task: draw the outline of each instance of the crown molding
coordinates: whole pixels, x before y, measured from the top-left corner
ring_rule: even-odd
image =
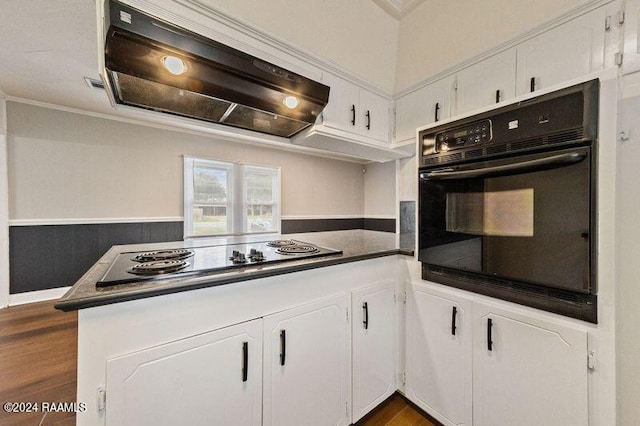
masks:
[[[372,0],[376,4],[393,17],[398,20],[400,20],[410,12],[426,0]]]

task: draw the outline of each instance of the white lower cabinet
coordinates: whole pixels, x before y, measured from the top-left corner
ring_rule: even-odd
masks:
[[[440,292],[419,284],[412,284],[408,290],[407,310],[406,385],[406,394],[408,398],[445,425],[472,425],[472,346],[471,303],[469,299]]]
[[[586,331],[536,319],[489,305],[475,303],[473,307],[474,339],[474,365],[473,369],[474,399],[474,426],[499,426],[503,425],[534,426],[542,425],[553,426],[588,426],[587,335]]]
[[[115,426],[164,425],[186,424],[190,425],[277,426],[296,425],[341,426],[350,424],[351,376],[349,298],[347,293],[323,299],[258,319],[110,359],[106,366],[106,387],[108,398],[106,406],[106,424]],[[388,303],[379,303],[383,294],[372,293],[370,302],[377,315],[384,315],[387,322],[389,311]],[[388,325],[379,337],[394,340],[394,325]],[[394,344],[384,341],[376,343],[378,348]],[[392,384],[385,390],[390,395],[397,388]],[[380,328],[381,317],[377,317],[376,331]],[[375,373],[388,374],[389,365],[384,365],[385,371]]]
[[[106,386],[108,397],[106,408],[106,424],[115,426],[164,425],[219,425],[256,426],[261,424],[262,408],[262,320],[254,320],[108,360],[106,367]]]
[[[106,365],[106,424],[115,426],[164,425],[186,424],[192,425],[277,426],[300,425],[317,426],[345,426],[356,422],[397,390],[399,320],[394,280],[375,284],[318,300],[254,320],[108,359]],[[407,286],[406,333],[406,396],[446,426],[588,426],[587,331],[568,322],[484,301],[458,291],[421,281]]]
[[[582,329],[500,306],[488,304],[428,285],[414,284],[408,288],[406,364],[407,371],[406,394],[408,398],[445,425],[504,426],[588,426],[588,405],[587,332]]]
[[[304,425],[311,426],[347,425],[350,423],[348,414],[351,376],[348,352],[349,343],[348,296],[345,294],[324,299],[268,316],[264,317],[264,370],[263,425],[270,426]]]
[[[353,376],[352,405],[353,409],[352,422],[357,421],[394,393],[396,389],[397,331],[395,292],[395,282],[388,282],[359,289],[352,292],[352,310],[353,314],[352,329],[352,368]]]

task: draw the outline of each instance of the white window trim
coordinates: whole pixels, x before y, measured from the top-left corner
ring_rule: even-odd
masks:
[[[184,218],[183,239],[219,237],[241,235],[279,234],[281,230],[281,168],[272,166],[224,161],[202,157],[183,156],[184,163],[183,172],[183,198]],[[199,162],[217,167],[228,169],[227,210],[227,228],[230,232],[218,234],[198,235],[191,234],[194,228],[193,217],[193,208],[194,192],[193,181],[194,167]],[[260,232],[248,232],[246,194],[247,183],[244,178],[245,169],[258,169],[275,170],[277,182],[273,189],[273,198],[274,202],[273,215],[275,230]]]

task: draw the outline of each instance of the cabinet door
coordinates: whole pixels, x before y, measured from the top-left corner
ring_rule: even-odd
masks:
[[[413,283],[408,294],[406,366],[407,370],[406,392],[409,399],[445,425],[472,425],[472,348],[471,303],[468,299],[437,291],[429,287]]]
[[[395,289],[395,283],[391,282],[353,291],[352,296],[352,310],[353,314],[352,331],[352,351],[353,391],[352,397],[353,414],[352,423],[357,421],[395,392],[396,356],[397,351]]]
[[[322,113],[322,124],[334,128],[351,132],[357,133],[364,119],[364,113],[360,108],[360,88],[353,84],[332,74],[326,73],[323,76],[323,83],[330,87],[329,101]]]
[[[585,75],[603,68],[604,60],[605,30],[605,20],[607,13],[604,8],[599,8],[544,33],[517,46],[517,95],[531,92],[531,79],[534,79],[533,89],[537,90]]]
[[[253,426],[261,425],[262,373],[262,320],[252,321],[108,360],[106,368],[106,390],[108,397],[106,408],[106,424],[115,426],[132,425],[223,425],[227,424]]]
[[[625,4],[624,35],[624,50],[623,73],[631,73],[640,70],[640,0],[627,0]]]
[[[460,71],[457,75],[455,106],[455,116],[480,108],[489,106],[500,101],[511,99],[515,96],[516,60],[516,49],[511,49],[495,55]]]
[[[384,146],[389,146],[389,130],[390,108],[390,101],[384,97],[363,89],[360,89],[360,112],[361,116],[359,120],[361,134],[372,139],[372,142]]]
[[[350,390],[350,376],[348,346],[348,330],[349,322],[347,318],[348,296],[340,295],[272,315],[264,318],[264,397],[263,404],[264,426],[308,425],[312,426],[349,425],[347,412]]]
[[[587,335],[585,331],[558,325],[482,304],[474,304],[474,426],[541,426],[583,426],[588,424],[587,367]]]
[[[416,128],[433,123],[436,119],[441,120],[449,117],[450,99],[453,86],[453,77],[448,77],[443,79],[398,98],[395,103],[395,122],[394,143],[398,144],[409,141],[416,141]]]

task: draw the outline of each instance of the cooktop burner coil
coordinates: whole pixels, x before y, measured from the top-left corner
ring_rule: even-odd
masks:
[[[179,271],[189,266],[189,262],[182,260],[163,260],[159,261],[156,261],[141,263],[135,265],[127,269],[127,272],[137,275],[157,275]]]
[[[135,256],[131,260],[139,262],[148,262],[164,260],[179,260],[184,259],[190,257],[194,255],[194,251],[185,249],[170,249],[166,250],[160,250],[140,253]]]
[[[114,259],[101,279],[96,282],[96,287],[107,287],[120,284],[150,282],[163,279],[189,279],[193,277],[223,273],[230,274],[234,269],[241,273],[251,272],[255,269],[260,269],[265,265],[272,265],[305,259],[342,254],[342,251],[315,245],[311,243],[281,237],[274,241],[261,241],[182,248],[182,247],[151,249],[148,246],[146,251],[128,252],[119,253]]]
[[[275,240],[273,241],[267,242],[266,245],[270,247],[278,247],[293,246],[297,244],[295,241],[291,240]]]
[[[283,254],[306,254],[319,252],[319,249],[316,247],[311,245],[295,244],[296,245],[285,246],[278,248],[277,252]]]

